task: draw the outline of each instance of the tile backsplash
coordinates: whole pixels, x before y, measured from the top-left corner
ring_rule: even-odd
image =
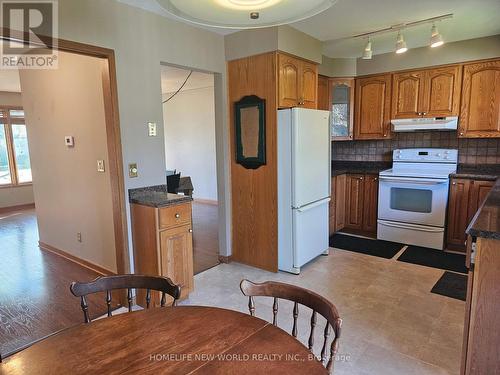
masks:
[[[459,163],[466,164],[500,164],[500,139],[457,139],[457,132],[416,132],[414,133],[393,133],[393,138],[389,140],[355,141],[338,141],[332,142],[332,160],[351,161],[392,161],[392,153],[393,149],[410,148],[430,147],[437,148],[450,148],[459,150]]]

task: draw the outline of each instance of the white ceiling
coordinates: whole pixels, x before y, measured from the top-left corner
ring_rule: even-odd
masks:
[[[184,69],[163,65],[161,67],[161,81],[162,93],[171,93],[177,91],[182,84],[186,79],[190,71]],[[194,70],[185,85],[180,91],[183,91],[214,86],[214,78],[213,74],[198,72]]]
[[[332,57],[360,57],[366,40],[360,39],[353,39],[348,37],[388,27],[394,25],[416,21],[449,13],[453,13],[455,17],[437,23],[439,30],[442,34],[445,42],[464,40],[486,36],[500,34],[500,0],[339,0],[332,7],[322,13],[303,21],[291,24],[295,28],[324,42],[323,47],[323,54]],[[423,25],[403,31],[409,48],[426,46],[429,42],[431,25]],[[373,54],[379,54],[394,51],[396,35],[391,33],[377,36],[372,40]],[[116,0],[121,2],[153,12],[172,19],[177,18],[168,13],[154,0]],[[224,35],[238,30],[196,26]]]
[[[360,57],[366,40],[360,39],[346,39],[347,37],[395,25],[451,13],[455,14],[452,19],[444,20],[437,23],[438,28],[446,42],[458,41],[491,35],[500,34],[500,0],[339,0],[334,6],[322,13],[309,19],[293,24],[293,27],[310,35],[324,42],[324,54],[331,57]],[[409,48],[425,46],[429,44],[431,24],[406,29],[403,33]],[[372,41],[373,54],[378,54],[394,51],[395,47],[396,34],[377,35]]]
[[[0,91],[9,92],[21,92],[20,83],[19,73],[17,69],[0,69]]]

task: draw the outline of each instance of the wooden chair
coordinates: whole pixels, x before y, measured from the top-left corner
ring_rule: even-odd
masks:
[[[151,300],[151,290],[157,291],[161,291],[161,307],[165,306],[167,294],[173,297],[173,307],[180,296],[181,290],[180,286],[174,284],[170,279],[165,277],[128,274],[129,275],[119,275],[99,277],[92,281],[86,283],[72,282],[70,286],[70,290],[73,295],[81,298],[81,306],[84,316],[85,323],[91,323],[88,311],[88,304],[85,296],[93,293],[106,292],[107,316],[112,316],[111,305],[111,291],[119,289],[127,289],[128,311],[132,312],[132,289],[146,289],[146,307],[149,308]]]
[[[333,362],[338,349],[342,321],[335,306],[329,301],[320,295],[307,289],[296,286],[278,282],[269,281],[261,283],[254,283],[245,279],[240,282],[240,288],[243,294],[249,297],[248,307],[251,315],[254,316],[255,312],[254,296],[261,296],[274,297],[273,308],[273,325],[277,326],[278,303],[278,299],[285,299],[294,302],[293,313],[293,326],[291,334],[296,338],[297,336],[297,322],[299,311],[298,304],[310,307],[313,311],[310,322],[311,326],[308,342],[308,348],[312,351],[314,343],[314,332],[316,325],[317,317],[317,313],[321,314],[327,321],[324,330],[324,340],[321,352],[321,361],[324,365],[326,361],[327,343],[330,332],[330,325],[332,326],[335,336],[330,346],[330,357],[326,365],[327,370],[331,373],[333,369]]]

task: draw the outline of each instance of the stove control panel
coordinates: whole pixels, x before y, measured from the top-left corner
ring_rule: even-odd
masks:
[[[458,150],[454,149],[423,148],[413,148],[411,149],[397,149],[393,151],[393,161],[398,162],[416,162],[439,163],[452,163],[456,164],[458,161]]]

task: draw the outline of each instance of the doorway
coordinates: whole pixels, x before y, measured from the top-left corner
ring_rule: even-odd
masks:
[[[196,274],[219,264],[218,215],[218,204],[215,127],[215,97],[214,74],[166,65],[161,65],[161,77],[165,143],[166,175],[175,175],[177,178],[167,178],[167,185],[178,178],[179,184],[173,188],[178,193],[192,195],[194,273]]]

